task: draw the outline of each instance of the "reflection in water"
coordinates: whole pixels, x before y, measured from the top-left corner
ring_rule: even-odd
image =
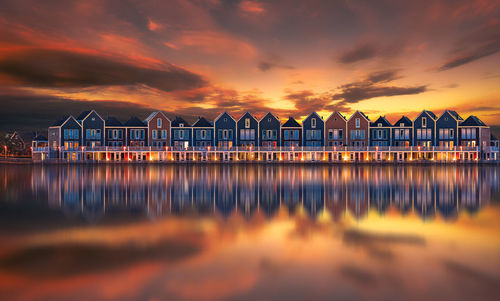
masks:
[[[403,215],[413,211],[424,219],[434,218],[438,214],[446,220],[455,219],[462,210],[471,213],[476,212],[484,205],[490,202],[492,193],[499,193],[498,168],[481,168],[476,165],[460,166],[365,166],[305,166],[301,167],[282,165],[209,165],[129,166],[125,165],[85,166],[70,165],[61,167],[51,166],[36,167],[32,174],[33,190],[48,190],[48,202],[76,215],[82,214],[92,221],[116,209],[145,210],[151,216],[195,213],[206,215],[217,213],[226,216],[236,213],[248,217],[258,210],[270,219],[283,206],[292,214],[299,209],[304,209],[311,218],[315,218],[325,210],[335,219],[339,219],[348,211],[358,219],[363,218],[371,208],[383,215],[393,207]]]
[[[40,165],[26,166],[0,165],[0,300],[304,300],[497,300],[500,293],[500,167],[493,165],[400,165],[142,165]]]

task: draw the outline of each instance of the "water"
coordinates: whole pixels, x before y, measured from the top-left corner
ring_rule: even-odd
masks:
[[[308,300],[357,299],[396,300],[499,300],[500,293],[500,167],[492,165],[433,165],[427,166],[397,165],[220,165],[76,165],[58,166],[0,165],[0,300]]]

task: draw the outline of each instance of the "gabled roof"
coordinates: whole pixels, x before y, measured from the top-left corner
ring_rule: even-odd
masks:
[[[356,112],[352,114],[350,118],[348,120],[352,119],[356,114],[356,113],[360,113],[369,123],[370,121],[370,120],[367,115],[366,115],[362,112],[358,110]]]
[[[413,123],[407,116],[403,116],[396,122],[395,122],[393,126],[395,127],[399,127],[401,123],[403,123],[405,127],[411,127]]]
[[[173,121],[172,120],[171,127],[180,127],[181,123],[183,126],[184,127],[190,127],[190,125],[182,118],[178,116],[177,115]]]
[[[105,121],[105,126],[111,126],[120,127],[124,125],[119,121],[119,120],[114,117],[108,117]]]
[[[335,115],[339,115],[342,118],[347,122],[347,120],[345,116],[338,111],[333,111],[335,112],[332,112],[330,116],[326,119],[327,121]]]
[[[163,113],[165,112],[159,111],[154,111],[156,112],[152,112],[144,121],[147,123],[153,119],[157,114],[159,114],[163,115],[163,117],[170,121],[170,119]]]
[[[252,114],[249,112],[247,111],[239,117],[237,121],[239,121],[246,115],[248,115],[256,121],[258,122],[257,118]]]
[[[390,122],[383,116],[380,116],[376,121],[370,124],[371,127],[378,127],[380,123],[382,127],[390,127],[392,126]]]
[[[65,115],[62,117],[51,126],[57,127],[62,125],[70,116],[71,115]]]
[[[83,111],[76,119],[77,121],[81,121],[82,120],[87,116],[90,114],[91,110],[86,110],[88,111]]]
[[[463,118],[455,111],[451,110],[447,110],[455,119],[459,120],[463,120]]]
[[[224,111],[215,118],[214,123],[224,115],[226,114],[232,119],[236,122],[235,118],[232,116],[226,111]]]
[[[436,120],[437,118],[437,117],[432,111],[424,110],[415,118],[415,120],[423,114],[425,113],[429,115],[432,119]]]
[[[130,127],[136,127],[134,126],[142,127],[147,125],[142,121],[136,117],[134,116],[132,116],[126,123],[125,121],[125,126]]]
[[[471,115],[461,123],[460,122],[460,126],[486,126],[479,118],[473,115]]]
[[[199,119],[191,126],[194,127],[212,127],[212,125],[208,120],[203,117],[199,117]]]
[[[289,117],[289,119],[281,126],[284,127],[289,127],[287,128],[296,127],[301,127],[301,126],[293,117]]]
[[[278,117],[271,112],[269,112],[265,114],[259,121],[259,123],[265,119],[268,115],[270,115],[279,122],[279,117]],[[280,124],[281,126],[281,123]]]
[[[439,119],[447,113],[449,113],[452,117],[453,118],[458,121],[460,121],[464,119],[460,116],[458,114],[456,111],[449,110],[445,110],[440,116],[438,119]]]

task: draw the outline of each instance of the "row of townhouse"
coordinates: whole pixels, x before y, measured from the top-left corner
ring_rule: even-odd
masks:
[[[291,117],[282,124],[278,117],[270,113],[259,119],[247,111],[237,120],[225,111],[212,122],[200,116],[194,124],[190,124],[180,117],[176,117],[172,122],[162,111],[153,112],[144,121],[132,116],[125,124],[112,117],[103,119],[95,110],[84,112],[77,117],[65,116],[49,128],[48,144],[51,149],[77,149],[81,147],[93,148],[102,146],[119,147],[125,146],[134,147],[171,147],[176,149],[216,147],[220,149],[227,149],[237,146],[241,148],[261,147],[271,149],[281,147],[339,147],[348,146],[361,148],[394,146],[403,148],[413,146],[424,148],[436,146],[450,148],[455,146],[480,147],[481,151],[488,151],[491,146],[498,147],[498,141],[490,135],[490,128],[475,116],[470,116],[465,120],[454,111],[446,110],[438,118],[434,113],[424,110],[412,121],[404,115],[392,125],[385,117],[381,116],[373,123],[363,112],[357,111],[348,119],[339,112],[332,113],[325,121],[315,111],[306,117],[301,124]]]

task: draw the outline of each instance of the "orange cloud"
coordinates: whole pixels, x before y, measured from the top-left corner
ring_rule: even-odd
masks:
[[[240,2],[239,7],[242,12],[254,14],[262,14],[266,12],[266,11],[264,8],[262,3],[255,1],[251,1],[248,0]]]
[[[251,44],[247,42],[220,32],[210,31],[188,31],[181,34],[181,35],[174,44],[193,48],[205,53],[213,55],[227,55],[239,58],[251,58],[256,55],[257,51]]]

